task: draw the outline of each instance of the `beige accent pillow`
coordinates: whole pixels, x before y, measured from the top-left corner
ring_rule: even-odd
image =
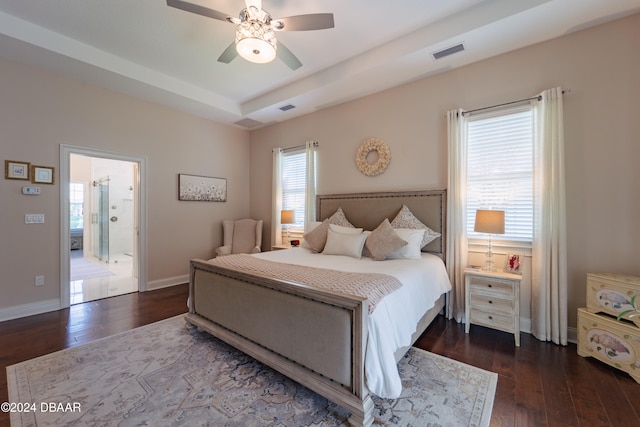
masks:
[[[370,234],[365,243],[365,245],[369,252],[372,259],[379,261],[383,261],[392,253],[400,249],[408,244],[408,242],[404,240],[395,232],[387,218],[385,218],[383,222],[374,230]]]
[[[425,231],[422,239],[421,248],[425,246],[437,238],[441,236],[441,234],[432,230],[415,217],[408,207],[403,204],[402,208],[391,223],[391,226],[395,229],[403,228],[412,229],[424,229]]]
[[[318,252],[322,252],[326,243],[327,237],[327,232],[329,229],[329,219],[325,219],[324,221],[303,236],[305,241],[313,251]]]
[[[423,239],[424,231],[423,229],[412,229],[402,228],[400,229],[394,229],[395,233],[408,244],[388,255],[388,259],[421,259],[421,243]]]
[[[362,251],[366,240],[370,232],[362,232],[358,234],[349,234],[336,232],[330,228],[328,229],[326,244],[322,253],[326,255],[342,255],[360,259],[362,255]]]

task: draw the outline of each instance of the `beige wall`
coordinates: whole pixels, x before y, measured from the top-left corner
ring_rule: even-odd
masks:
[[[470,109],[528,97],[552,87],[561,86],[572,91],[565,99],[566,173],[567,187],[569,299],[569,325],[576,326],[576,308],[585,304],[585,274],[594,271],[609,271],[640,275],[640,225],[638,219],[640,200],[638,185],[640,181],[640,52],[640,14],[500,56],[252,132],[251,137],[251,217],[265,219],[265,240],[269,242],[271,180],[271,148],[300,145],[311,138],[319,141],[319,194],[398,189],[444,188],[446,184],[446,111],[458,107]],[[354,164],[354,157],[359,144],[369,136],[383,138],[392,150],[392,160],[386,172],[378,177],[367,177],[359,173]],[[523,312],[528,314],[528,296],[524,295]]]
[[[111,92],[32,67],[0,59],[0,158],[56,167],[56,179],[60,176],[60,143],[146,157],[148,168],[148,281],[157,282],[187,276],[189,258],[213,256],[215,247],[221,244],[221,219],[247,216],[249,211],[249,172],[246,166],[249,155],[249,132],[205,120],[117,93]],[[60,226],[59,181],[54,185],[40,185],[43,194],[36,196],[23,196],[20,191],[25,182],[0,179],[0,318],[11,308],[39,309],[39,304],[49,304],[60,297]],[[228,199],[227,203],[181,202],[177,200],[177,173],[224,177],[228,179]],[[24,225],[24,213],[42,213],[46,215],[45,224]],[[45,275],[45,286],[34,287],[35,275]]]

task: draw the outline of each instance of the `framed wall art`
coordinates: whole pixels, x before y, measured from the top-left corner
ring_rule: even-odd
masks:
[[[31,178],[32,183],[50,184],[54,184],[55,180],[55,171],[54,167],[50,167],[42,166],[32,165]]]
[[[184,174],[179,174],[179,190],[178,199],[181,201],[198,201],[221,202],[226,202],[227,194],[227,182],[225,178],[209,177]]]
[[[9,160],[5,160],[5,179],[26,180],[30,180],[30,168],[31,166],[29,162],[25,162]]]
[[[521,262],[521,255],[516,253],[508,253],[505,260],[504,272],[522,275]]]

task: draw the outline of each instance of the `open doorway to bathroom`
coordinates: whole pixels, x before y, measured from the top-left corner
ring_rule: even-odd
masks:
[[[70,250],[70,305],[138,291],[134,245],[136,231],[134,217],[135,209],[134,178],[138,164],[133,162],[73,154],[70,158],[69,208]]]
[[[61,146],[61,306],[66,308],[70,305],[147,289],[140,284],[147,278],[143,273],[145,252],[143,219],[145,210],[143,193],[145,189],[144,178],[145,158],[70,146]]]

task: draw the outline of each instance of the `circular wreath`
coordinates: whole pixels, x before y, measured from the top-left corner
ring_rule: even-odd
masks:
[[[384,172],[388,166],[391,158],[391,153],[389,147],[385,144],[383,140],[376,138],[369,138],[362,143],[359,148],[356,157],[356,164],[358,168],[364,175],[371,176],[375,176]],[[373,151],[377,152],[378,158],[376,162],[370,164],[367,160],[367,155]]]

